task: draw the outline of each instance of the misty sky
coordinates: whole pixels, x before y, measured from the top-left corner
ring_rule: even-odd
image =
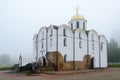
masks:
[[[110,38],[115,38],[118,42],[120,39],[119,37],[120,33],[120,0],[0,0],[0,54],[9,54],[13,56],[19,56],[20,53],[29,60],[32,56],[33,45],[32,40],[34,34],[37,33],[41,26],[49,26],[50,24],[59,25],[63,24],[67,24],[68,22],[75,13],[75,9],[77,5],[80,7],[79,12],[79,14],[83,15],[88,22],[87,24],[87,28],[90,29],[95,29],[99,34],[103,34],[107,37],[108,41]]]

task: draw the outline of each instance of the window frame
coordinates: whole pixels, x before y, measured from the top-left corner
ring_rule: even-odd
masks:
[[[83,30],[85,30],[85,22],[83,22]]]
[[[81,32],[79,32],[79,39],[82,39],[81,34]]]
[[[94,34],[92,34],[92,38],[91,36],[92,39],[92,42],[94,42]]]
[[[76,26],[78,29],[80,24],[78,20],[76,23]]]
[[[50,34],[51,37],[53,35],[53,31],[51,27]]]
[[[66,29],[64,27],[63,32],[63,36],[66,36]]]
[[[44,39],[44,31],[42,31],[42,39]]]
[[[42,46],[41,46],[43,50],[44,46],[44,41],[42,39]]]
[[[64,58],[64,62],[67,62],[67,55],[65,53]]]
[[[68,39],[64,38],[63,43],[64,46],[67,46],[67,40]]]
[[[82,48],[82,41],[80,39],[79,44],[79,48]]]

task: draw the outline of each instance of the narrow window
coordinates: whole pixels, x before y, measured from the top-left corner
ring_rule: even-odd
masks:
[[[42,49],[44,47],[43,40],[42,41]]]
[[[53,32],[51,28],[50,36],[52,36]]]
[[[44,32],[42,32],[42,39],[44,39]]]
[[[79,39],[81,39],[81,32],[79,32]]]
[[[76,23],[77,26],[75,27],[79,28],[79,22]]]
[[[73,31],[73,23],[71,23],[71,28]]]
[[[65,37],[64,40],[64,46],[67,46],[67,42]]]
[[[50,38],[50,45],[52,48],[52,38]]]
[[[92,43],[92,50],[94,50],[94,43]]]
[[[82,48],[82,41],[79,41],[79,48]]]
[[[94,43],[94,35],[92,33],[92,40]]]
[[[101,52],[103,49],[103,42],[101,42]]]
[[[67,62],[67,55],[65,53],[64,58],[64,62]]]
[[[66,29],[63,29],[63,35],[66,36]]]
[[[83,30],[85,30],[85,22],[83,22]]]
[[[43,42],[44,38],[44,32],[42,30],[42,49],[44,46]]]

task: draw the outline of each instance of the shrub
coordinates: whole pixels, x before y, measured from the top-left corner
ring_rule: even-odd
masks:
[[[25,73],[26,71],[26,75],[28,75],[28,76],[32,74],[31,70],[26,70]]]
[[[108,64],[109,67],[120,67],[120,64]]]
[[[0,70],[11,70],[13,68],[11,67],[0,67]]]

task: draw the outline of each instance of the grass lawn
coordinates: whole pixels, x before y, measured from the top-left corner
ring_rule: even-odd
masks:
[[[3,70],[11,70],[13,68],[9,66],[3,66],[5,67],[0,67],[0,71]]]
[[[108,64],[109,67],[120,67],[120,64]]]

